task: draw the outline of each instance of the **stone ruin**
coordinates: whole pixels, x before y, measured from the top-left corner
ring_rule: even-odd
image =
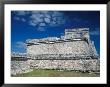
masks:
[[[60,37],[61,38],[55,37],[50,37],[39,39],[30,39],[26,40],[27,48],[27,53],[23,54],[24,53],[12,53],[11,58],[11,74],[14,75],[21,73],[26,73],[31,71],[34,69],[50,69],[63,70],[67,70],[84,71],[92,71],[99,72],[100,70],[100,61],[99,56],[97,52],[93,41],[90,40],[89,29],[90,28],[80,28],[76,29],[65,29],[65,35]]]

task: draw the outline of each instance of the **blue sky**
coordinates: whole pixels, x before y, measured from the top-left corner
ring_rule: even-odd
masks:
[[[92,42],[93,40],[97,50],[99,55],[100,51],[100,11],[12,11],[11,14],[11,51],[14,52],[26,52],[26,47],[25,43],[26,39],[34,39],[38,38],[53,37],[61,37],[59,36],[64,35],[64,30],[68,28],[70,29],[75,28],[89,28],[90,32],[90,35]]]

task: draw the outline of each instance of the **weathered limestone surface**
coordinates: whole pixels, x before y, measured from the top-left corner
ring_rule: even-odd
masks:
[[[51,44],[46,44],[36,45],[28,46],[27,49],[27,53],[35,55],[38,54],[81,54],[85,55],[89,54],[89,48],[90,48],[88,44],[84,41],[75,41],[73,42],[66,42]]]
[[[30,69],[30,65],[28,61],[11,61],[11,75],[21,74],[22,73],[26,73],[32,71],[32,69]]]
[[[12,64],[11,67],[12,67],[11,72],[12,75],[16,75],[17,74],[29,72],[33,70],[34,69],[53,69],[68,70],[72,70],[87,71],[99,71],[100,69],[100,61],[96,59],[83,60],[79,59],[81,60],[34,60],[20,61],[11,61],[15,63],[10,63]]]

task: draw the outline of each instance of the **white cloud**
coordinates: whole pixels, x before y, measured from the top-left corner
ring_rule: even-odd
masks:
[[[41,14],[37,13],[39,14],[33,14],[29,17],[32,19],[43,18],[44,16],[45,15]]]
[[[30,20],[29,23],[30,25],[35,26],[39,24],[40,23],[36,20]]]
[[[26,19],[18,17],[14,17],[15,20],[19,21],[26,22]]]
[[[43,17],[42,19],[43,15],[39,14],[34,14],[36,13],[32,14],[30,17],[30,21],[29,19],[30,22],[28,23],[33,23],[31,24],[36,26],[37,25],[40,25],[38,24],[44,22]]]
[[[43,27],[37,27],[37,30],[40,31],[45,31],[45,28]]]
[[[26,52],[26,44],[24,42],[20,41],[17,42],[12,45],[12,47],[11,51],[14,52],[19,52],[17,53],[22,52],[24,52],[22,53]]]
[[[44,31],[45,27],[48,26],[52,27],[59,26],[65,23],[65,21],[64,14],[62,12],[56,11],[16,11],[16,16],[18,16],[18,17],[14,19],[24,22],[26,22],[25,16],[28,15],[29,17],[27,23],[32,26],[38,28],[37,30],[40,30],[41,28],[41,31]]]
[[[43,22],[48,23],[56,21],[55,22],[57,23],[57,25],[65,23],[64,22],[64,18],[61,16],[64,16],[62,12],[58,12],[54,11],[56,12],[42,11],[44,12],[40,11],[42,12],[38,11],[39,12],[35,11],[36,12],[33,11],[31,16],[30,17],[31,22],[32,20],[36,21],[40,23]],[[62,21],[63,21],[63,22],[62,23]],[[34,21],[34,23],[35,23],[35,22]],[[53,23],[53,24],[54,24],[55,23]],[[37,23],[37,25],[38,25],[38,24]]]
[[[20,20],[20,18],[18,17],[14,17],[15,20]]]
[[[15,47],[20,48],[26,49],[24,48],[26,48],[26,44],[24,42],[20,41],[18,41],[17,43],[16,41]]]
[[[38,25],[32,21],[29,21],[29,25],[34,26]]]
[[[40,23],[39,26],[43,26],[42,27],[47,25],[44,23]]]
[[[21,17],[21,21],[26,22],[26,19],[22,18]]]
[[[50,23],[51,22],[50,18],[44,18],[44,20],[46,23]]]
[[[38,22],[44,22],[43,18],[39,17],[36,18],[32,20],[36,20]]]
[[[51,18],[51,15],[47,14],[45,14],[46,19],[47,18]]]

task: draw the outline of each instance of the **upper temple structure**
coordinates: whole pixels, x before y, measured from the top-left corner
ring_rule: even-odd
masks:
[[[90,40],[89,29],[90,28],[79,28],[75,29],[65,29],[65,33],[64,36],[59,37],[61,38],[55,37],[50,37],[39,39],[30,39],[26,40],[27,48],[27,54],[37,56],[37,55],[41,55],[41,54],[46,56],[47,55],[63,55],[63,57],[64,57],[68,55],[72,57],[73,58],[77,58],[75,57],[80,58],[78,57],[83,58],[98,58],[98,55],[96,49],[94,45],[94,42]]]

